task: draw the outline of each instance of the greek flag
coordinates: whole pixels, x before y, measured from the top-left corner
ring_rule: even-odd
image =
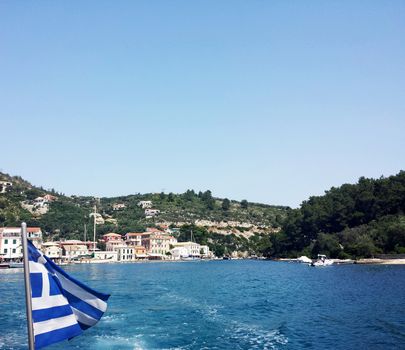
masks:
[[[33,328],[35,339],[35,349],[40,349],[51,344],[80,335],[86,329],[96,324],[106,310],[109,295],[97,292],[84,285],[70,276],[39,251],[35,247],[29,240],[28,242],[30,278],[32,295],[32,308]]]

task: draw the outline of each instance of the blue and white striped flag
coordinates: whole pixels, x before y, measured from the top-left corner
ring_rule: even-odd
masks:
[[[109,295],[97,292],[71,277],[64,271],[39,251],[35,247],[29,240],[28,243],[30,276],[32,296],[32,305],[33,327],[35,339],[35,349],[39,349],[54,343],[80,335],[84,330],[94,325],[99,321],[106,309]]]

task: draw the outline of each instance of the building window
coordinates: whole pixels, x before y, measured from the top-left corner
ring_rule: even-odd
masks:
[[[7,254],[8,250],[6,247],[4,250],[4,254]]]
[[[4,242],[4,244],[8,244],[8,239],[5,239]]]
[[[16,249],[12,249],[12,253],[15,254],[16,253]]]
[[[14,246],[17,242],[14,238],[13,243]]]

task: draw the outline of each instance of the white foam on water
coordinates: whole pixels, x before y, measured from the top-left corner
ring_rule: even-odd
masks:
[[[119,350],[121,349],[142,350],[148,348],[141,339],[142,335],[131,336],[129,337],[114,335],[102,335],[98,336],[94,336],[96,340],[94,344],[94,348],[98,350],[107,349],[105,350],[115,349]]]
[[[23,311],[12,311],[11,314],[13,319],[24,320],[25,322],[26,318],[26,314],[25,310]]]
[[[124,314],[108,314],[103,316],[103,322],[109,323],[118,322],[124,320],[126,318]]]
[[[165,296],[179,305],[184,305],[193,309],[200,313],[204,316],[207,316],[213,319],[215,319],[219,309],[223,306],[219,305],[211,305],[207,303],[202,303],[195,300],[191,298],[179,295],[180,294],[172,293],[166,293]]]
[[[232,321],[229,326],[225,328],[225,332],[229,334],[229,338],[237,341],[241,341],[248,344],[249,349],[277,349],[284,345],[288,344],[288,338],[284,335],[278,330],[267,330],[259,326],[255,325],[248,325],[240,322]]]
[[[184,305],[193,309],[200,313],[203,318],[209,322],[218,323],[223,330],[228,339],[234,339],[234,341],[244,343],[243,348],[256,349],[278,349],[288,343],[288,339],[279,329],[266,329],[261,326],[242,323],[228,318],[220,313],[222,306],[218,305],[212,305],[199,302],[191,298],[182,296],[174,293],[168,293],[165,296],[181,305]],[[184,347],[175,349],[189,349],[190,345]],[[221,342],[222,338],[217,340]]]
[[[22,337],[21,334],[13,333],[8,332],[7,334],[1,334],[0,337],[0,350],[6,350],[21,349],[21,347],[27,347],[27,341],[26,336]]]

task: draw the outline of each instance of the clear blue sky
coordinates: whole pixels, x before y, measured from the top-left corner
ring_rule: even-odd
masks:
[[[328,188],[357,180],[360,176],[375,177],[392,175],[405,168],[405,1],[247,1],[31,1],[0,1],[0,120],[1,136],[0,169],[13,175],[20,175],[35,184],[70,194],[108,196],[161,191],[179,193],[188,189],[211,190],[215,196],[275,204],[297,206],[309,196],[322,194]]]

